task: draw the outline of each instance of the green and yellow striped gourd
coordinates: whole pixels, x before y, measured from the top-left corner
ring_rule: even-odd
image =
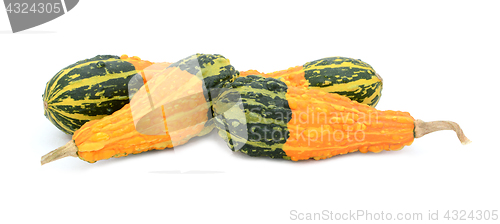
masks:
[[[52,78],[47,82],[43,96],[44,115],[59,129],[68,134],[72,134],[79,128],[88,121],[98,119],[111,114],[121,108],[129,102],[129,97],[141,87],[145,81],[156,72],[160,71],[167,67],[171,63],[154,63],[135,57],[107,55],[99,55],[92,58],[79,61],[62,69]]]
[[[241,78],[250,75],[259,75],[265,77],[275,78],[284,82],[289,86],[301,86],[310,89],[316,89],[331,93],[336,93],[347,97],[354,101],[370,106],[375,107],[380,100],[382,88],[382,79],[370,65],[360,60],[344,57],[330,57],[309,62],[302,65],[283,70],[270,73],[262,73],[255,70],[250,70],[240,73]]]

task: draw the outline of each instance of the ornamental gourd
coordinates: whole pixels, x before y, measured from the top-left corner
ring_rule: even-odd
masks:
[[[44,114],[57,128],[68,134],[72,134],[84,124],[88,121],[98,119],[109,115],[118,110],[128,103],[131,96],[143,85],[143,81],[148,79],[156,73],[166,68],[171,63],[153,63],[136,57],[105,55],[99,55],[92,58],[79,61],[60,70],[46,85],[43,96]]]
[[[42,157],[41,163],[44,164],[68,156],[74,156],[91,163],[113,157],[120,157],[156,149],[160,150],[184,144],[191,138],[209,133],[214,127],[212,120],[212,104],[211,91],[221,88],[225,84],[233,81],[239,73],[230,65],[229,60],[220,55],[196,54],[174,63],[148,80],[135,94],[129,103],[119,110],[108,116],[87,122],[73,134],[72,140],[64,146],[57,149]]]
[[[282,81],[272,78],[265,78],[261,76],[250,75],[245,77],[239,77],[234,82],[226,84],[227,90],[220,94],[213,105],[218,132],[232,150],[238,150],[251,156],[264,156],[274,158],[281,158],[294,161],[312,159],[323,159],[342,154],[358,151],[363,153],[397,150],[412,143],[414,139],[436,130],[454,130],[463,144],[470,142],[456,123],[447,121],[425,122],[415,119],[407,112],[378,110],[366,105],[351,100],[347,97],[318,90],[292,86],[288,86]]]
[[[360,103],[375,107],[381,98],[383,80],[370,65],[358,59],[354,59],[345,57],[329,57],[305,63],[304,65],[289,68],[285,70],[268,73],[262,73],[255,70],[250,70],[240,73],[241,77],[252,75],[257,75],[279,79],[284,82],[289,86],[299,86],[311,89],[315,89],[331,93],[336,93],[347,97]]]

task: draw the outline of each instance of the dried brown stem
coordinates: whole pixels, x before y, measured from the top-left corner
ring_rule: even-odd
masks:
[[[426,122],[417,119],[415,122],[415,127],[414,134],[415,138],[418,138],[423,136],[429,133],[442,130],[452,130],[456,132],[457,136],[463,145],[467,144],[471,142],[464,134],[462,130],[458,124],[454,122],[448,121],[438,121]]]
[[[66,157],[70,156],[74,157],[78,157],[77,153],[78,149],[75,144],[73,140],[71,140],[63,146],[60,147],[56,149],[41,157],[41,165]]]

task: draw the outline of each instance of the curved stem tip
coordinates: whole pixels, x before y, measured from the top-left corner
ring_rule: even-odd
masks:
[[[41,165],[66,157],[70,156],[74,157],[78,157],[77,153],[78,149],[75,144],[73,140],[71,140],[63,146],[60,147],[56,149],[41,157]]]
[[[471,143],[471,142],[464,134],[462,130],[458,124],[454,122],[448,121],[438,121],[426,122],[417,119],[415,122],[415,127],[414,134],[415,138],[418,138],[423,136],[429,133],[442,130],[452,130],[456,132],[457,136],[463,145]]]

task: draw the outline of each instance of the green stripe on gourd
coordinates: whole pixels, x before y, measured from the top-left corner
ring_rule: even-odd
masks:
[[[232,150],[238,150],[251,156],[265,156],[273,158],[284,158],[286,155],[282,148],[289,136],[287,125],[291,118],[292,114],[285,96],[288,87],[281,81],[274,79],[251,75],[237,78],[233,83],[228,83],[223,87],[227,89],[221,93],[214,102],[214,111],[216,116],[215,120],[219,136],[221,136]]]

